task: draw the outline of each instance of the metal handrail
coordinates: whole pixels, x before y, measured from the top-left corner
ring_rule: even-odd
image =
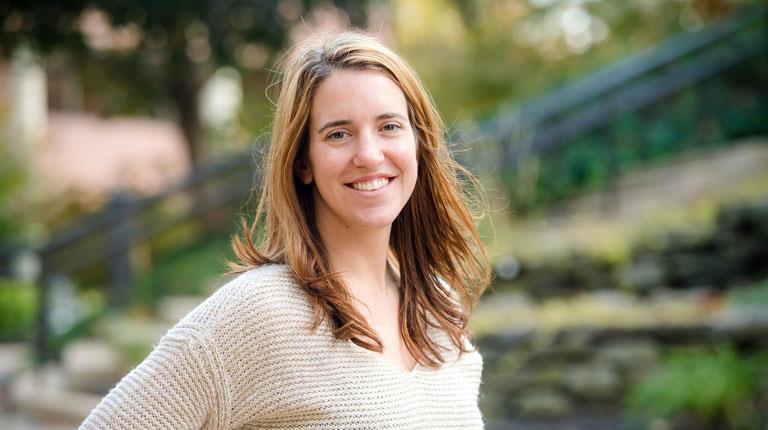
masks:
[[[607,99],[606,105],[613,107],[618,93],[625,92],[643,80],[654,79],[656,83],[662,82],[656,75],[672,68],[667,74],[677,81],[679,73],[690,73],[691,83],[712,75],[698,72],[695,67],[685,65],[689,60],[699,64],[710,63],[710,59],[696,60],[697,56],[711,58],[718,46],[737,38],[751,28],[764,22],[766,17],[766,7],[746,7],[732,17],[696,32],[678,34],[643,52],[605,67],[546,95],[518,107],[508,106],[502,109],[500,114],[479,124],[480,134],[502,143],[501,153],[497,160],[506,163],[512,162],[520,152],[512,147],[517,137],[522,136],[530,140],[527,151],[538,152],[552,147],[551,136],[560,137],[556,132],[547,131],[547,127],[574,129],[575,119],[565,120],[566,125],[558,125],[557,120],[571,115],[582,117],[588,114],[583,111],[595,110],[593,105]],[[765,43],[765,34],[758,34],[753,41],[757,47],[744,43],[734,46],[742,55],[736,54],[739,58],[725,58],[737,62],[760,53]],[[634,106],[635,110],[649,105],[645,102]],[[589,128],[605,122],[598,122],[586,124]],[[652,85],[644,85],[645,90],[649,89]],[[668,93],[667,88],[659,93]],[[650,101],[660,97],[649,97]]]

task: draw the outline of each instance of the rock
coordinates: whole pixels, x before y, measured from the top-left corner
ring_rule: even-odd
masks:
[[[205,297],[195,296],[168,296],[163,298],[159,306],[159,315],[161,319],[171,324],[174,324],[180,320],[201,303],[205,300]]]
[[[669,420],[660,418],[654,418],[648,422],[647,426],[647,430],[673,430],[673,425]]]
[[[107,340],[109,344],[115,346],[127,364],[131,366],[136,365],[144,359],[170,327],[170,323],[160,320],[145,318],[139,318],[122,315],[112,315],[99,321],[95,329],[96,333],[99,338]]]
[[[578,327],[568,327],[557,333],[555,340],[555,344],[568,349],[577,349],[583,351],[587,351],[591,349],[593,341],[593,337],[595,332],[595,328],[580,326]]]
[[[558,391],[550,388],[538,388],[525,391],[514,401],[520,414],[526,417],[545,418],[558,418],[568,415],[572,409],[572,405],[568,398]]]
[[[20,414],[15,411],[10,412],[4,411],[0,416],[0,427],[4,430],[27,430],[31,429],[40,430],[72,430],[73,426],[72,423],[68,424],[61,422],[52,422],[49,420],[42,421],[29,416]]]
[[[566,370],[563,376],[563,383],[566,388],[575,395],[586,400],[598,401],[617,400],[616,396],[622,392],[621,380],[615,368],[608,363],[595,360],[595,361],[573,366]]]
[[[8,409],[8,398],[7,394],[14,377],[28,365],[28,359],[29,349],[27,344],[21,343],[0,343],[0,416],[2,412]]]
[[[564,377],[564,370],[562,366],[555,364],[547,366],[541,366],[534,368],[527,366],[515,372],[509,383],[510,390],[517,392],[523,392],[527,389],[534,387],[549,386],[554,387],[560,385]]]
[[[723,265],[722,258],[718,255],[693,252],[678,252],[669,255],[667,258],[670,285],[680,287],[689,287],[701,285],[717,285],[722,284],[724,279],[729,272],[729,269]]]
[[[658,345],[650,340],[617,340],[617,341],[601,346],[596,353],[599,361],[605,363],[616,369],[626,382],[630,384],[637,382],[650,371],[657,367],[660,357],[660,350]]]
[[[768,338],[768,313],[763,305],[755,304],[734,305],[724,308],[713,315],[710,321],[709,325],[715,333],[719,333],[727,335],[730,339],[747,338]]]
[[[509,350],[523,347],[531,341],[533,331],[530,329],[507,329],[497,333],[487,334],[477,338],[477,343],[485,356],[492,357],[499,357]]]
[[[28,345],[24,343],[0,343],[0,385],[14,374],[27,366],[29,350]]]
[[[512,256],[507,254],[505,254],[498,257],[494,266],[495,271],[498,278],[505,281],[510,281],[516,279],[520,273],[521,269],[521,264],[519,260]]]
[[[653,367],[657,365],[660,355],[660,351],[658,345],[652,341],[648,340],[617,340],[617,341],[601,346],[598,351],[598,357],[603,361],[607,362],[621,370],[626,370],[640,367],[644,368]]]
[[[629,264],[622,272],[621,277],[622,283],[628,285],[635,290],[640,292],[644,292],[663,285],[665,277],[664,268],[660,261],[653,259],[644,259]]]
[[[611,263],[594,257],[583,255],[576,255],[571,260],[565,270],[574,287],[584,290],[595,290],[613,288],[616,284],[616,279],[614,275],[614,268]]]
[[[22,373],[14,380],[10,390],[11,401],[21,413],[47,422],[52,421],[71,423],[73,426],[79,424],[98,403],[102,396],[90,394],[69,390],[64,387],[64,377],[60,368],[49,367],[41,370],[28,370]]]
[[[93,340],[77,340],[68,344],[62,353],[62,368],[66,386],[70,389],[96,393],[104,393],[121,378],[126,370],[118,352],[112,347],[104,342]]]

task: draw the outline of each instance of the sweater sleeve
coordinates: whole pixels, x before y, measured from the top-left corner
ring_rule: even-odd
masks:
[[[119,382],[89,415],[81,425],[80,430],[108,429],[112,430],[133,429],[226,429],[229,413],[229,398],[223,371],[214,345],[199,326],[188,324],[179,324],[167,333],[148,357]]]

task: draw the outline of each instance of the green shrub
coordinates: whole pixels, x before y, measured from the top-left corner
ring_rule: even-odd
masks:
[[[136,302],[145,306],[154,307],[160,298],[165,295],[200,295],[208,293],[207,289],[213,279],[219,278],[224,268],[224,258],[232,259],[229,243],[229,237],[226,232],[215,236],[203,237],[192,244],[174,250],[155,263],[151,269],[139,276],[134,293]]]
[[[720,428],[751,430],[763,428],[768,423],[759,411],[766,406],[766,376],[765,372],[766,354],[742,357],[731,347],[722,345],[711,348],[682,349],[672,352],[667,358],[659,371],[633,388],[628,396],[629,410],[640,419],[667,418],[681,422],[681,428],[713,429]]]
[[[741,288],[736,288],[729,291],[727,296],[730,303],[738,305],[764,305],[768,304],[768,279],[749,287]]]
[[[616,175],[658,164],[684,153],[721,145],[729,145],[746,136],[764,135],[767,131],[768,102],[749,86],[765,73],[764,60],[754,59],[743,63],[725,73],[701,82],[670,97],[652,107],[618,116],[603,127],[564,141],[556,149],[534,156],[539,166],[533,178],[525,178],[517,165],[507,166],[503,169],[501,176],[508,189],[511,205],[519,214],[535,214],[560,202],[606,187]],[[516,186],[522,179],[533,184],[525,193],[519,193]]]
[[[34,327],[36,312],[36,299],[35,288],[31,285],[8,279],[0,278],[0,341],[17,341],[25,339],[30,335]]]

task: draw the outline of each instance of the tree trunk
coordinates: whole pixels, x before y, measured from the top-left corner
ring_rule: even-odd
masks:
[[[180,71],[170,84],[170,89],[172,98],[176,106],[179,117],[179,122],[187,144],[188,155],[190,164],[193,169],[198,166],[202,158],[200,141],[201,131],[199,116],[198,101],[198,97],[201,85],[194,66],[190,65],[184,70]]]
[[[183,67],[177,69],[176,77],[170,84],[171,95],[176,105],[179,117],[179,124],[186,140],[191,170],[193,174],[205,162],[205,155],[203,149],[202,130],[199,115],[199,107],[198,98],[201,87],[200,71],[195,65],[188,63]],[[216,197],[217,189],[215,184],[208,181],[197,184],[192,189],[194,204],[200,212],[198,220],[202,225],[203,230],[207,233],[215,233],[230,221],[229,217],[223,216],[215,208],[211,207],[211,203]]]

